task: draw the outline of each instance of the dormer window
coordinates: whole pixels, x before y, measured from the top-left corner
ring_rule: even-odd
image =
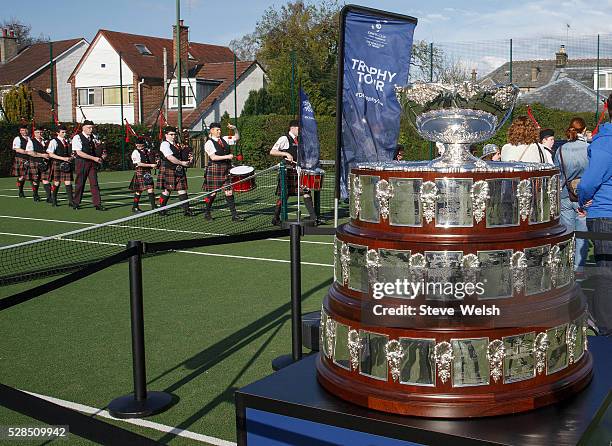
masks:
[[[152,55],[151,51],[143,44],[135,44],[135,46],[141,55],[145,55],[150,56]]]
[[[191,60],[195,60],[195,59],[191,53],[189,51],[188,54],[188,59]]]

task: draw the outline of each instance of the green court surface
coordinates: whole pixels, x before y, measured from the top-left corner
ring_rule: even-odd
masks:
[[[290,351],[290,312],[289,241],[285,238],[185,250],[143,258],[147,377],[149,390],[162,390],[174,394],[179,401],[166,412],[146,419],[158,424],[149,427],[116,420],[106,421],[168,444],[227,444],[235,441],[234,390],[272,373],[271,360]],[[131,360],[128,267],[125,261],[84,279],[2,312],[0,316],[0,337],[3,341],[0,356],[0,382],[19,389],[98,409],[103,409],[112,399],[133,391]],[[59,209],[42,202],[36,203],[30,198],[18,199],[14,178],[0,178],[0,244],[7,245],[82,228],[130,215],[131,195],[127,189],[131,172],[105,172],[100,175],[103,200],[109,209],[106,213],[95,211],[85,198],[83,210],[74,211],[62,200]],[[302,268],[303,312],[318,310],[333,277],[333,236],[308,236],[302,244]],[[0,407],[0,425],[37,425],[41,423]],[[44,282],[49,278],[0,287],[0,298]],[[189,170],[191,190],[199,192],[201,171]],[[79,437],[71,436],[69,444],[90,444]],[[182,429],[184,436],[162,431],[170,428]],[[265,201],[274,200],[273,193],[268,193]],[[148,210],[148,202],[144,197],[142,208]],[[23,444],[47,444],[41,440]]]

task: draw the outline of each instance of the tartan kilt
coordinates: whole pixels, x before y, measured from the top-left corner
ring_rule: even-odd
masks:
[[[156,187],[161,190],[165,189],[170,191],[177,190],[188,190],[187,175],[180,178],[176,176],[175,171],[174,165],[171,167],[167,167],[162,164],[159,172],[157,178]]]
[[[26,168],[25,163],[27,159],[16,157],[13,164],[12,168],[11,175],[16,177],[29,176],[29,169]]]
[[[31,181],[40,181],[41,177],[41,173],[38,169],[39,165],[39,161],[37,160],[31,159],[30,161],[28,179]]]
[[[50,169],[52,172],[53,181],[58,182],[64,182],[68,181],[73,182],[73,171],[68,172],[64,172],[60,169],[60,165],[63,161],[54,160]]]
[[[144,182],[144,173],[151,173],[152,168],[146,168],[138,167],[135,171],[129,186],[129,190],[136,192],[141,192],[154,187],[154,184],[146,186]]]
[[[48,168],[46,172],[40,172],[41,180],[46,181],[53,181],[54,177],[54,164],[55,164],[54,160],[50,159],[47,160],[48,164]]]
[[[286,181],[287,196],[297,196],[298,186],[298,174],[296,168],[287,167],[285,171],[286,173],[285,181]],[[279,172],[277,184],[276,192],[275,192],[277,196],[281,196],[281,181],[280,172]]]
[[[227,188],[231,183],[230,175],[229,173],[231,166],[229,163],[218,163],[210,162],[206,167],[203,185],[202,186],[202,190],[209,192],[216,190],[223,187]]]

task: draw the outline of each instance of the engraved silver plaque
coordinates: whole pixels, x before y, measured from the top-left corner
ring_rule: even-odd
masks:
[[[532,203],[529,224],[536,224],[550,221],[550,196],[548,193],[548,189],[549,177],[532,177]]]
[[[347,244],[350,258],[349,267],[348,287],[353,290],[364,292],[368,292],[368,272],[366,262],[367,247],[365,246],[351,244]]]
[[[387,381],[387,363],[385,347],[389,338],[385,335],[369,332],[361,329],[358,336],[361,340],[361,346],[359,368],[359,373],[372,378],[380,380]]]
[[[389,199],[389,224],[393,226],[397,226],[422,227],[422,216],[421,203],[419,199],[419,193],[422,183],[422,179],[400,178],[390,178],[389,181],[394,192],[393,196]]]
[[[558,245],[553,245],[550,250],[549,257],[547,261],[547,265],[549,269],[549,272],[551,280],[551,287],[557,287],[559,283],[559,276],[561,265],[561,253]]]
[[[526,296],[539,293],[549,290],[551,285],[550,274],[550,269],[547,264],[550,253],[550,245],[524,248],[525,260],[527,264],[526,272],[525,291]]]
[[[558,243],[557,245],[559,248],[560,261],[557,280],[557,287],[562,287],[568,285],[571,281],[573,273],[573,261],[570,257],[571,253],[571,239]]]
[[[433,357],[433,351],[435,344],[435,339],[400,338],[403,354],[404,352],[400,366],[400,383],[404,384],[420,386],[435,386],[435,363]]]
[[[435,300],[450,301],[457,300],[453,292],[448,292],[453,288],[453,284],[462,281],[462,263],[463,251],[427,251],[424,253],[427,264],[427,276],[428,276],[426,293],[428,300]]]
[[[348,337],[349,327],[346,325],[338,322],[336,326],[335,341],[333,361],[336,365],[345,369],[350,370],[350,355],[348,347]]]
[[[487,299],[506,298],[512,296],[512,286],[511,263],[512,250],[491,250],[489,251],[478,251],[477,253],[480,264],[480,280],[484,286],[484,294],[480,295],[478,299]]]
[[[378,281],[384,283],[391,283],[396,281],[396,279],[402,279],[409,276],[409,263],[411,251],[396,250],[380,248],[378,251],[379,255],[380,263],[378,270]],[[392,294],[387,297],[406,298],[414,299],[414,296],[398,295]]]
[[[419,193],[419,198],[421,203],[423,216],[428,224],[432,221],[435,215],[436,204],[438,195],[438,189],[435,183],[431,181],[427,181],[423,183],[422,182]]]
[[[567,367],[568,363],[568,350],[566,341],[568,326],[566,324],[547,330],[547,335],[549,342],[549,346],[546,357],[547,369],[547,375],[554,373]]]
[[[376,197],[378,201],[378,206],[380,210],[380,215],[382,216],[383,220],[387,220],[389,213],[389,200],[393,197],[394,193],[393,187],[389,183],[387,180],[382,179],[376,183]]]
[[[504,350],[505,354],[503,371],[504,375],[503,383],[509,383],[526,380],[535,377],[534,343],[535,337],[535,333],[531,332],[523,334],[512,336],[502,338],[504,345]]]
[[[437,178],[435,182],[439,192],[436,204],[436,212],[435,216],[436,222],[436,227],[469,227],[473,226],[473,218],[471,192],[473,179]]]
[[[486,228],[517,226],[520,224],[519,215],[519,204],[518,197],[515,191],[517,190],[519,182],[519,178],[510,178],[508,179],[501,178],[487,180],[489,188],[489,201],[486,208]]]
[[[359,215],[360,220],[365,222],[376,223],[380,223],[380,214],[378,200],[376,197],[376,186],[380,178],[379,176],[363,175],[359,176],[362,189],[360,203],[361,207]]]
[[[531,181],[527,179],[523,179],[518,183],[517,190],[517,195],[519,202],[519,210],[521,218],[523,221],[527,219],[531,213],[532,197],[532,186]]]
[[[488,338],[475,338],[473,339],[455,339],[451,340],[454,358],[453,363],[452,383],[453,387],[463,387],[485,385],[489,385],[489,363],[487,359]]]
[[[473,184],[471,192],[472,206],[475,221],[478,225],[485,217],[486,204],[489,199],[489,187],[487,181],[481,180]]]

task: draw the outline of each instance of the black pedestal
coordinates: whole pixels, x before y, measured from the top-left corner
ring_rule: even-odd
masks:
[[[147,392],[147,398],[140,401],[136,400],[133,394],[127,395],[115,399],[108,405],[108,410],[111,415],[116,418],[140,418],[150,416],[162,412],[172,404],[173,395],[163,392],[154,392]]]
[[[254,446],[306,445],[311,446],[347,445],[355,446],[370,445],[485,445],[547,446],[575,445],[582,440],[587,445],[597,445],[605,436],[611,435],[605,445],[612,439],[612,396],[610,392],[612,381],[612,338],[589,337],[589,349],[594,359],[594,378],[584,391],[558,404],[525,413],[485,418],[450,420],[399,416],[366,409],[346,402],[328,393],[318,384],[315,369],[316,353],[236,392],[237,435],[239,445]]]

